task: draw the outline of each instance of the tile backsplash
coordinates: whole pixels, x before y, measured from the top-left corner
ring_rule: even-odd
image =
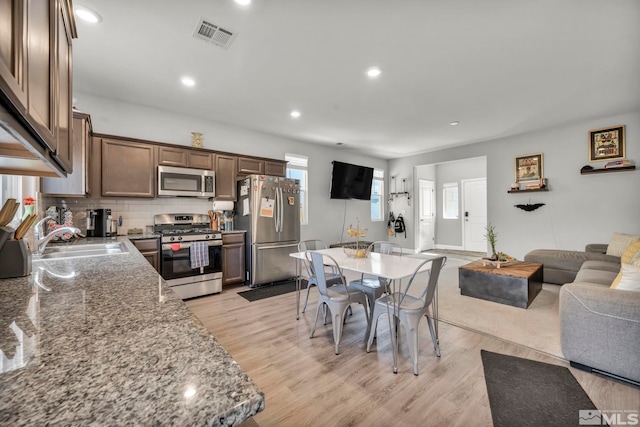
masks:
[[[118,235],[126,235],[129,229],[138,228],[145,231],[147,226],[153,225],[153,217],[157,214],[186,213],[193,213],[206,214],[213,207],[213,202],[207,199],[189,198],[167,198],[145,199],[124,198],[118,199],[114,198],[106,199],[62,198],[42,196],[40,206],[42,211],[53,205],[58,206],[64,205],[72,211],[74,225],[84,232],[86,231],[86,209],[105,208],[111,209],[113,218],[117,219],[122,216],[122,225],[118,227]]]

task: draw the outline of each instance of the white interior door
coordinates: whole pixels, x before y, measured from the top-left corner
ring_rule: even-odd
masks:
[[[464,250],[482,252],[487,252],[487,242],[485,237],[487,221],[487,207],[486,178],[462,180],[463,200],[462,213],[463,211],[463,232]]]
[[[419,243],[418,245],[419,251],[429,250],[434,248],[435,218],[435,200],[434,183],[431,181],[419,179],[419,213],[418,218],[419,224],[418,228],[419,232]]]

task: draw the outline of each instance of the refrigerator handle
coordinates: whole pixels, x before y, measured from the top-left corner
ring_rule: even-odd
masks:
[[[283,209],[284,211],[283,202],[283,193],[282,188],[278,187],[278,207],[279,227],[279,231],[282,232],[283,230]]]
[[[276,233],[280,232],[279,231],[279,216],[278,203],[279,195],[276,187],[274,194],[274,209],[273,213],[274,223]]]

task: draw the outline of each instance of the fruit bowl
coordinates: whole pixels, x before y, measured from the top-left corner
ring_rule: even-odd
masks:
[[[346,255],[351,258],[367,258],[371,252],[371,248],[368,246],[354,244],[352,245],[344,246],[343,249]]]

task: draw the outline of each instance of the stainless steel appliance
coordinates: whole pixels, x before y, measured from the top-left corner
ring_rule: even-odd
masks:
[[[299,208],[300,186],[298,180],[279,177],[259,175],[251,175],[238,182],[238,201],[236,207],[235,228],[247,230],[246,281],[251,287],[292,278],[296,275],[295,260],[288,255],[296,251],[300,236]]]
[[[87,209],[87,220],[86,235],[89,237],[109,237],[116,236],[116,223],[113,219],[111,209]]]
[[[191,298],[221,292],[222,288],[222,234],[209,228],[210,224],[209,216],[204,214],[162,214],[154,216],[154,232],[161,234],[161,245],[160,268],[161,275],[178,295],[183,299]],[[192,269],[191,258],[191,247],[196,242],[205,242],[210,264]]]
[[[215,172],[211,170],[194,169],[186,168],[163,166],[158,166],[158,196],[174,196],[197,197],[208,198],[215,197]]]

